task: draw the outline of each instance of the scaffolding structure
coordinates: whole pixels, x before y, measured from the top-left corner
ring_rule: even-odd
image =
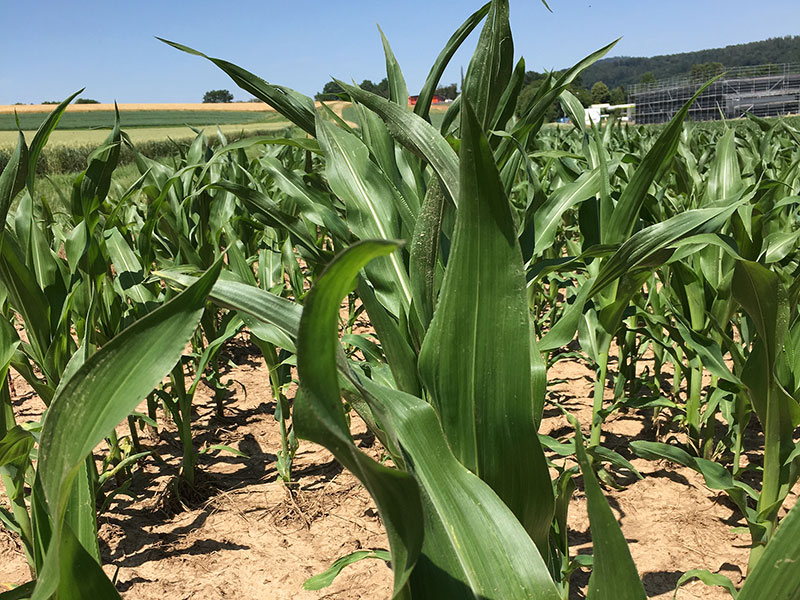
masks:
[[[800,113],[800,64],[770,64],[757,66],[738,67],[730,69],[703,92],[689,110],[689,119],[697,121],[740,118],[748,113],[760,117],[772,117]],[[673,78],[653,83],[631,85],[628,90],[630,101],[636,104],[635,117],[636,123],[651,124],[668,122],[695,94],[707,80],[684,78]]]

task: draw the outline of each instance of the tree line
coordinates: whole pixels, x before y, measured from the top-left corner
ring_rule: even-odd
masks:
[[[389,97],[389,84],[387,78],[383,78],[380,82],[376,83],[368,79],[363,80],[358,86],[362,89],[381,96],[387,98]],[[324,85],[322,91],[315,95],[316,100],[336,100],[346,93],[335,81],[331,80]],[[459,92],[456,82],[448,85],[438,87],[434,93],[446,99],[453,100],[457,97]]]

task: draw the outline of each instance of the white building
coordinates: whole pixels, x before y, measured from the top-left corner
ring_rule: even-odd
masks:
[[[624,111],[620,119],[624,123],[633,122],[633,112],[636,104],[627,104],[613,105],[605,103],[603,104],[594,104],[585,109],[585,119],[587,127],[593,123],[599,124],[608,119],[609,111]]]

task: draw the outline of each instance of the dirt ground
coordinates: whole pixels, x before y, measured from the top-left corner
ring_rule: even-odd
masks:
[[[233,381],[224,419],[216,419],[209,394],[203,385],[198,388],[196,429],[198,449],[217,443],[234,447],[249,457],[201,454],[200,469],[209,475],[216,489],[205,501],[171,516],[153,506],[153,498],[177,470],[181,450],[171,430],[141,440],[168,463],[167,473],[150,458],[134,476],[131,497],[117,496],[99,519],[101,550],[108,574],[117,571],[118,588],[126,600],[265,598],[276,600],[390,598],[392,573],[383,561],[365,560],[346,568],[330,587],[316,592],[301,590],[304,579],[326,569],[336,558],[359,549],[389,549],[382,525],[370,497],[353,476],[342,470],[326,450],[301,440],[294,467],[295,484],[287,488],[276,475],[275,460],[280,441],[265,365],[253,348],[241,340],[228,375]],[[604,444],[629,458],[645,479],[625,478],[623,490],[606,488],[607,497],[617,516],[650,598],[671,599],[677,580],[687,569],[704,568],[725,574],[739,585],[746,567],[748,536],[731,530],[745,523],[724,496],[707,490],[700,476],[688,469],[633,458],[626,444],[631,439],[656,439],[656,433],[646,418],[631,413],[614,415],[607,424]],[[590,420],[593,373],[576,360],[565,360],[550,368],[551,396],[577,416],[587,431]],[[0,528],[0,589],[28,581],[29,574],[21,549],[13,536]],[[581,479],[570,508],[569,526],[573,554],[591,552],[591,539]],[[41,404],[21,378],[15,378],[15,403],[19,420],[34,420],[41,411]],[[727,593],[695,581],[680,589],[678,599],[728,599]],[[556,436],[572,436],[565,419],[556,408],[547,407],[541,432]],[[359,420],[352,419],[359,446],[377,459],[382,452]],[[571,598],[582,598],[589,574],[574,573]]]

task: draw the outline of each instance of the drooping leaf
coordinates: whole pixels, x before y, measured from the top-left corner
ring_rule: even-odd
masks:
[[[213,63],[228,75],[240,87],[271,106],[276,110],[305,131],[313,136],[315,132],[314,103],[312,99],[287,87],[271,84],[250,72],[240,67],[222,59],[210,57],[198,51],[183,45],[160,38],[157,39],[181,51],[205,58]]]
[[[337,384],[337,320],[342,297],[353,287],[357,273],[371,256],[391,251],[394,246],[384,241],[357,243],[332,262],[307,297],[298,342],[298,368],[304,391],[302,402],[294,404],[298,433],[323,445],[358,476],[376,500],[389,536],[395,580],[395,596],[401,592],[410,573],[410,597],[422,599],[471,597],[480,598],[538,598],[556,600],[560,597],[537,549],[518,521],[492,490],[458,462],[449,449],[432,406],[421,399],[376,384],[351,373],[350,378],[366,398],[388,435],[403,452],[402,459],[411,476],[381,467],[355,449],[345,419]],[[418,555],[422,532],[417,529],[423,522],[426,528],[422,555]]]

